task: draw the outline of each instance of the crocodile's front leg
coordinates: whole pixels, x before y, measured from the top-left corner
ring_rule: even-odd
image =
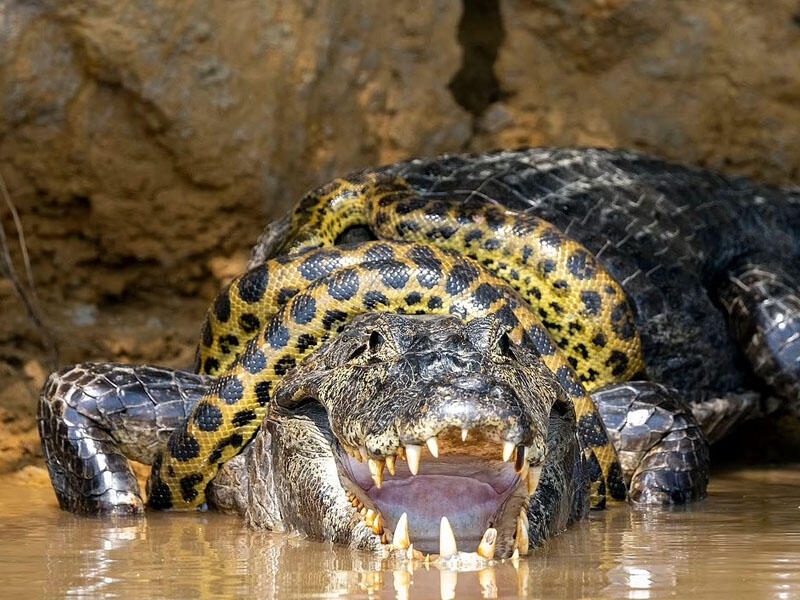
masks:
[[[186,419],[188,413],[207,389],[208,377],[180,371],[144,366],[136,367],[118,364],[86,364],[72,366],[51,375],[42,391],[38,412],[38,424],[45,458],[59,503],[63,509],[86,514],[135,514],[143,512],[144,506],[139,486],[128,459],[150,464],[158,450],[163,447],[173,430]]]
[[[709,475],[710,456],[706,438],[688,406],[673,392],[661,385],[652,382],[635,381],[604,387],[592,393],[592,398],[597,406],[612,442],[617,451],[625,480],[629,488],[629,498],[633,503],[648,504],[680,504],[699,499],[705,496]]]

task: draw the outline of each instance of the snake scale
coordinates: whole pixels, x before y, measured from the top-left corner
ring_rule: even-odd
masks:
[[[217,376],[184,425],[173,433],[165,450],[155,459],[148,487],[149,504],[157,508],[190,508],[205,503],[205,488],[222,464],[237,455],[252,437],[269,409],[274,382],[337,332],[355,315],[368,311],[449,314],[466,320],[489,314],[497,315],[515,342],[534,347],[575,404],[580,438],[592,482],[592,505],[601,507],[607,498],[624,499],[625,488],[616,454],[587,390],[632,378],[643,371],[642,347],[632,310],[621,287],[588,250],[545,221],[494,205],[471,207],[465,203],[420,198],[402,178],[369,173],[336,180],[306,196],[297,207],[280,256],[266,261],[232,282],[209,308],[195,365],[201,373]],[[331,247],[352,226],[368,226],[380,240],[346,247]]]

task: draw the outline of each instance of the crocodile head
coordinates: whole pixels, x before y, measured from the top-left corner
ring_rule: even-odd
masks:
[[[250,450],[222,469],[209,493],[213,503],[243,512],[251,525],[277,530],[295,530],[317,538],[366,549],[406,552],[410,542],[416,550],[449,556],[457,549],[499,559],[510,556],[515,549],[523,554],[585,513],[588,495],[577,442],[574,410],[560,385],[535,352],[512,341],[501,324],[491,316],[463,322],[454,317],[412,316],[373,313],[359,316],[340,334],[307,358],[274,389],[275,406]]]

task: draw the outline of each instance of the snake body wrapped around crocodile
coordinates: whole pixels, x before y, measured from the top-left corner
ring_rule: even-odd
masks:
[[[256,247],[249,270],[218,295],[203,326],[195,373],[107,364],[78,365],[51,376],[41,396],[39,423],[48,466],[62,508],[88,513],[141,512],[144,503],[126,458],[153,464],[147,499],[154,508],[189,508],[209,504],[244,514],[253,526],[299,530],[315,537],[369,549],[436,548],[440,528],[486,557],[503,558],[537,544],[611,499],[676,504],[704,496],[708,473],[707,435],[712,441],[749,416],[800,409],[800,304],[796,263],[800,249],[800,192],[770,188],[621,151],[537,149],[402,162],[336,180],[307,195],[289,218],[271,225]]]

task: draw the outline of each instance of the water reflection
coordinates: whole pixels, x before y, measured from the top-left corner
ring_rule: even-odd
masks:
[[[0,490],[0,580],[8,597],[58,597],[240,598],[417,598],[659,598],[667,595],[736,598],[800,598],[800,468],[776,470],[735,472],[715,477],[709,500],[685,510],[639,512],[622,507],[591,515],[591,519],[533,552],[529,559],[457,572],[421,562],[403,565],[360,552],[307,541],[294,536],[247,530],[236,518],[217,514],[154,513],[141,520],[106,521],[80,518],[58,511],[50,490],[7,480]]]

